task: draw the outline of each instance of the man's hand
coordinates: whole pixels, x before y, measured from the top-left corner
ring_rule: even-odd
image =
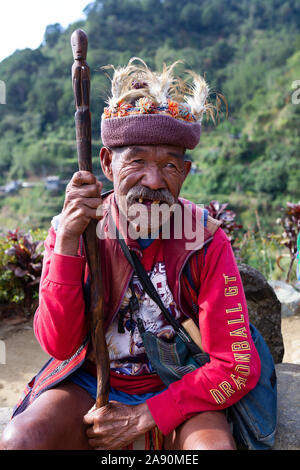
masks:
[[[127,405],[117,402],[110,402],[109,404],[98,409],[92,408],[84,417],[84,423],[88,425],[87,434],[90,446],[97,450],[119,450],[136,440],[138,436],[155,427],[155,422],[146,404],[136,405]]]
[[[78,171],[73,176],[66,189],[66,195],[63,209],[57,234],[55,248],[56,253],[76,256],[78,248],[80,236],[85,230],[91,219],[96,219],[100,221],[101,217],[97,215],[97,209],[101,203],[101,197],[102,183],[98,181],[94,175],[87,171]]]

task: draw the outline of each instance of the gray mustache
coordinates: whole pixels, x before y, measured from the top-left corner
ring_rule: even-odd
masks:
[[[166,189],[156,190],[152,190],[142,185],[137,185],[130,189],[126,197],[126,201],[128,206],[132,205],[132,204],[136,203],[139,198],[148,199],[153,201],[156,200],[160,200],[161,204],[163,202],[170,206],[174,204],[175,200],[171,193]]]

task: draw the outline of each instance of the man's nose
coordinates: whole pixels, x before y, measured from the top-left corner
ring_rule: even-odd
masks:
[[[155,166],[148,166],[140,182],[143,185],[153,190],[163,189],[167,187],[160,169]]]

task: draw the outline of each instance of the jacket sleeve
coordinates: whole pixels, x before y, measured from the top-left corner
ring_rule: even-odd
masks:
[[[257,384],[260,374],[260,360],[252,340],[250,331],[246,301],[240,276],[230,242],[223,230],[219,228],[216,233],[206,253],[205,264],[201,271],[200,280],[201,287],[198,299],[199,313],[199,325],[201,333],[203,349],[210,355],[210,362],[173,383],[164,392],[146,401],[153,417],[161,431],[166,435],[186,420],[200,412],[225,409],[238,401]]]
[[[87,333],[87,320],[85,317],[85,307],[82,284],[82,278],[85,266],[85,258],[81,256],[69,256],[58,254],[54,252],[55,240],[55,232],[52,226],[44,243],[45,248],[39,294],[39,305],[35,314],[34,321],[34,332],[42,348],[51,356],[59,360],[64,360],[72,356],[82,343]]]

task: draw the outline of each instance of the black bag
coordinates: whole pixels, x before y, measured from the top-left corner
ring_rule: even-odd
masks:
[[[277,418],[277,390],[275,366],[272,356],[262,336],[254,326],[250,324],[251,335],[261,361],[261,373],[260,378],[256,386],[235,404],[227,408],[227,419],[233,423],[233,434],[238,446],[251,450],[270,450],[274,444]],[[157,304],[175,330],[175,337],[170,341],[166,341],[157,337],[151,331],[145,331],[141,318],[137,320],[138,327],[141,334],[146,352],[152,366],[163,381],[167,386],[174,381],[181,379],[183,375],[194,370],[210,361],[209,355],[201,350],[194,342],[189,334],[170,313],[166,308],[138,257],[135,252],[130,252],[124,240],[120,238],[118,231],[117,233],[120,244],[127,259],[134,269],[145,291]]]

